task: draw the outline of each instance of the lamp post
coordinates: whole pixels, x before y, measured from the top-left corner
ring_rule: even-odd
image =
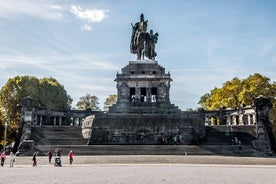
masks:
[[[3,147],[4,153],[6,150],[6,140],[7,132],[7,128],[8,124],[6,120],[5,122],[5,126],[4,135],[4,143]]]
[[[7,132],[8,123],[7,120],[7,114],[6,110],[2,105],[1,110],[2,112],[5,117],[4,118],[5,123],[4,126],[5,127],[4,132],[4,140],[3,151],[6,151],[6,146]]]
[[[5,108],[3,104],[1,103],[1,114],[2,112],[5,117],[4,118],[5,125],[4,123],[5,130],[4,128],[4,140],[3,151],[6,151],[6,146],[7,132],[8,122],[7,117],[7,113]],[[0,92],[1,102],[4,102],[2,100],[3,97],[1,93]]]
[[[5,117],[4,118],[5,123],[4,126],[5,127],[4,132],[4,141],[3,150],[6,151],[6,145],[7,131],[8,123],[6,117],[7,119],[7,114],[5,109],[2,105],[1,110],[1,111]]]

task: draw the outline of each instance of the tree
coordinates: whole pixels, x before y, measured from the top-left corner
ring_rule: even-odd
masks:
[[[269,83],[270,79],[261,75],[256,73],[243,80],[241,80],[235,77],[230,81],[226,81],[221,88],[215,88],[208,93],[203,95],[198,103],[203,107],[209,110],[213,110],[218,109],[224,106],[234,108],[240,107],[242,105],[252,105],[254,99],[260,95],[269,96],[273,96],[273,90],[272,84]]]
[[[79,98],[79,100],[76,105],[79,110],[85,110],[91,108],[91,110],[95,111],[99,111],[100,110],[99,105],[99,99],[98,97],[93,95],[93,96],[89,94],[86,94],[88,95]]]
[[[117,95],[113,94],[114,95],[109,95],[106,99],[106,100],[104,104],[104,110],[107,111],[109,110],[109,106],[110,107],[117,102]]]
[[[270,79],[259,74],[253,74],[255,75],[251,75],[242,82],[242,87],[243,87],[240,93],[240,101],[244,104],[249,104],[252,102],[252,98],[253,99],[260,95],[266,96],[270,96],[270,94],[269,94],[272,88],[271,84],[269,83]]]
[[[0,115],[1,121],[1,126],[3,126],[4,122],[7,121],[9,122],[7,139],[11,141],[15,138],[17,129],[20,122],[20,110],[18,106],[23,98],[28,96],[32,97],[35,101],[37,106],[42,106],[47,107],[51,109],[66,109],[70,108],[72,101],[71,97],[67,93],[63,86],[54,78],[44,78],[40,79],[36,77],[32,76],[17,76],[13,78],[10,78],[7,82],[2,88],[0,92],[0,97],[1,117]]]
[[[52,78],[44,78],[40,80],[39,83],[40,88],[39,89],[40,97],[42,97],[43,98],[38,98],[38,104],[45,106],[52,109],[69,109],[71,106],[72,100],[71,98],[67,93],[64,88],[56,79]]]

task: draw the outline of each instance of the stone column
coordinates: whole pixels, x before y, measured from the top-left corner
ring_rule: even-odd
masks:
[[[251,119],[251,114],[248,114],[247,117],[248,125],[251,125],[252,124]]]
[[[40,115],[40,126],[42,126],[42,125],[43,121],[42,123],[43,119],[43,117],[44,116]]]
[[[213,125],[217,125],[217,117],[215,115],[213,118]]]
[[[141,101],[140,97],[141,93],[140,92],[140,88],[136,87],[135,88],[135,102],[140,102]]]
[[[149,87],[150,88],[146,88],[146,93],[147,97],[146,98],[146,102],[151,102],[151,88]]]
[[[244,125],[243,118],[244,115],[243,114],[239,114],[239,125]]]
[[[82,118],[79,118],[79,126],[82,126],[82,122],[81,124],[82,121]]]
[[[217,116],[215,116],[215,125],[219,125],[219,117]]]
[[[164,93],[166,93],[165,88],[161,85],[158,89],[157,95],[158,97],[157,101],[161,102],[165,102],[165,100],[166,94]]]
[[[56,126],[56,118],[58,117],[55,116],[53,117],[54,121],[54,126]]]
[[[227,115],[227,125],[232,125],[231,116],[229,115]]]
[[[232,116],[233,121],[233,125],[237,125],[237,120],[236,122],[237,119],[235,114],[234,116]]]
[[[35,122],[37,126],[38,124],[38,115],[35,115]]]
[[[214,125],[214,117],[210,117],[210,125]]]
[[[254,112],[253,117],[253,123],[255,126],[256,122],[256,114]]]
[[[62,124],[62,117],[59,117],[59,126],[63,125]]]
[[[221,125],[222,121],[221,123],[221,119],[218,115],[216,118],[216,125]]]

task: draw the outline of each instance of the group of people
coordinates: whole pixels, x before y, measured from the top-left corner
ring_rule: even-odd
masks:
[[[10,162],[10,167],[13,167],[14,165],[15,160],[15,156],[13,152],[10,152],[9,157],[8,155]],[[33,154],[32,159],[33,163],[33,167],[37,167],[37,161],[38,151],[35,151]],[[1,166],[4,167],[4,164],[7,156],[6,155],[5,151],[3,151],[0,156],[1,158]],[[73,152],[71,149],[69,153],[68,152],[69,162],[71,166],[73,162]],[[61,151],[63,151],[59,148],[58,147],[55,151],[56,153],[56,157],[62,158],[61,157]],[[49,162],[51,165],[51,162],[53,155],[51,151],[50,151],[46,154],[48,155]]]
[[[10,152],[9,156],[10,162],[10,167],[13,167],[14,166],[15,158],[15,154],[14,156],[13,152]],[[1,153],[1,166],[4,167],[5,159],[6,159],[6,155],[5,151]]]
[[[70,165],[72,165],[73,161],[73,152],[71,149],[68,154],[69,160]],[[57,157],[60,159],[61,159],[61,155],[62,149],[58,148],[55,150],[56,156]],[[51,162],[53,155],[51,151],[48,151],[47,156],[48,154],[49,164],[51,164]]]
[[[56,149],[55,150],[56,155],[55,160],[56,158],[55,163],[56,165],[57,163],[56,164],[57,160],[58,159],[60,163],[58,163],[60,167],[61,165],[61,155],[62,149],[58,148]],[[37,158],[38,152],[34,152],[33,157],[33,167],[36,167],[37,165]],[[70,165],[72,165],[73,161],[73,152],[71,149],[68,154],[69,160]],[[51,151],[48,151],[47,155],[48,157],[49,164],[53,163],[52,162],[52,159],[53,155]]]

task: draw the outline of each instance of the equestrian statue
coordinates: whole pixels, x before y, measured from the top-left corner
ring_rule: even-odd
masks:
[[[131,40],[130,47],[130,52],[134,54],[137,54],[137,60],[144,60],[144,57],[155,60],[155,56],[157,56],[157,54],[155,51],[155,45],[157,42],[159,34],[157,33],[154,34],[152,29],[148,34],[147,30],[147,26],[148,20],[146,21],[144,20],[144,16],[142,13],[140,16],[140,22],[135,23],[134,26],[131,22],[132,30]]]

